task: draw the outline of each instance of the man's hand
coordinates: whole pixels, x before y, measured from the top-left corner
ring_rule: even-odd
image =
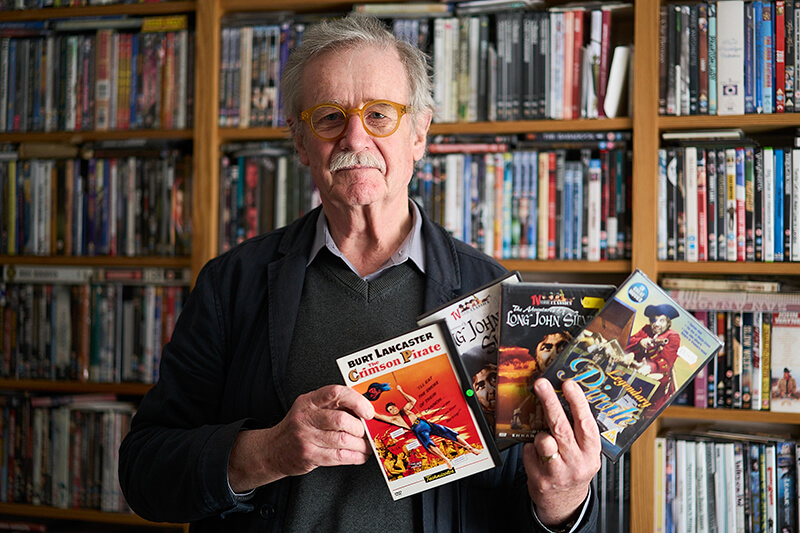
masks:
[[[600,468],[601,443],[598,427],[580,385],[572,381],[563,383],[563,392],[573,415],[574,429],[571,425],[550,382],[540,378],[534,385],[536,395],[543,406],[550,431],[537,433],[534,443],[527,443],[523,450],[523,458],[528,480],[528,488],[530,496],[536,506],[537,515],[544,526],[557,526],[577,517],[578,511],[587,496],[590,482]]]
[[[285,418],[274,427],[260,430],[245,430],[240,432],[233,447],[229,463],[229,481],[234,492],[241,493],[288,476],[301,475],[309,472],[320,466],[332,466],[350,464],[364,464],[371,453],[363,424],[359,418],[370,419],[374,417],[374,410],[370,402],[360,394],[349,388],[338,385],[329,385],[298,397]]]

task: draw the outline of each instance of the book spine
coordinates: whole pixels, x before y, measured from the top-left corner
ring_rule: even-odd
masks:
[[[111,39],[110,86],[109,125],[109,129],[115,130],[120,129],[119,117],[120,97],[121,86],[124,81],[124,37],[118,33],[114,32]]]
[[[659,115],[667,115],[667,87],[668,81],[667,77],[668,61],[668,7],[663,5],[659,8],[659,84],[658,111]]]
[[[756,49],[757,35],[757,26],[755,22],[755,10],[754,3],[748,1],[744,8],[745,25],[744,32],[745,45],[744,50],[744,96],[745,100],[744,109],[745,113],[750,114],[756,112],[755,103],[755,95],[756,91],[755,86],[756,71],[759,63]]]
[[[717,227],[716,223],[717,217],[716,213],[718,197],[717,188],[717,151],[711,147],[706,153],[706,173],[707,195],[707,207],[706,211],[707,219],[707,257],[709,261],[714,261],[718,260],[717,249]]]
[[[588,226],[587,230],[588,242],[588,248],[587,259],[590,261],[600,261],[601,221],[601,179],[602,169],[600,160],[594,158],[590,160],[588,178],[588,214],[587,218]]]
[[[740,147],[735,148],[736,180],[736,188],[735,192],[736,206],[736,241],[735,245],[736,253],[736,261],[745,261],[745,232],[746,228],[745,213],[745,164],[744,149]]]
[[[713,370],[713,365],[710,361],[695,377],[693,381],[694,396],[692,405],[699,408],[707,408],[709,400],[709,389],[708,385],[709,375]],[[696,311],[692,313],[703,325],[707,325],[709,312],[705,311]],[[712,383],[714,378],[711,377]]]
[[[762,382],[762,391],[772,391],[772,352],[771,333],[772,313],[768,312],[761,312],[761,328],[760,341],[762,357],[762,363],[764,378]],[[769,410],[771,406],[771,394],[762,394],[762,410]]]
[[[666,90],[666,115],[675,115],[680,114],[678,87],[679,81],[677,77],[679,60],[680,5],[667,5],[667,48],[666,53],[667,57]]]
[[[774,29],[773,25],[774,15],[774,2],[771,0],[764,0],[762,3],[761,30],[761,38],[760,42],[761,50],[763,56],[761,73],[762,107],[760,112],[767,114],[774,113],[774,76],[775,72],[774,51]]]
[[[113,31],[104,29],[98,31],[96,36],[95,65],[96,76],[95,85],[95,129],[100,130],[110,130],[111,97],[111,76],[112,48],[111,44]]]
[[[740,0],[732,0],[717,3],[717,28],[718,60],[717,64],[718,86],[718,115],[739,115],[744,114],[744,79],[742,67],[744,56],[744,3]]]
[[[775,165],[774,171],[775,185],[774,212],[774,261],[779,262],[783,261],[783,246],[784,202],[784,150],[779,148],[774,149]]]
[[[558,228],[557,224],[558,184],[558,157],[556,152],[552,151],[547,154],[547,174],[548,178],[547,215],[547,253],[546,257],[551,260],[556,259],[557,233]]]
[[[668,260],[675,260],[677,256],[677,232],[676,219],[677,209],[676,205],[677,183],[677,157],[675,148],[668,148],[666,151],[666,217],[666,252]]]
[[[797,470],[795,454],[795,443],[790,441],[780,441],[775,444],[776,450],[775,456],[776,460],[776,514],[777,522],[783,528],[787,528],[791,531],[795,531],[797,527],[798,516],[797,493]]]
[[[775,524],[777,520],[777,500],[776,496],[777,490],[777,483],[776,474],[777,470],[776,451],[774,444],[770,443],[764,446],[765,465],[763,470],[766,480],[766,488],[764,492],[767,500],[766,513],[767,524]]]
[[[679,70],[680,74],[676,78],[679,84],[678,89],[680,112],[681,115],[687,115],[691,114],[691,81],[692,75],[690,62],[692,55],[690,18],[691,6],[687,5],[680,5],[680,45]]]
[[[607,8],[602,8],[601,42],[598,87],[597,99],[598,103],[598,115],[601,119],[605,117],[604,105],[607,88],[611,48],[610,25],[611,27],[611,10]]]
[[[791,211],[792,217],[791,236],[791,260],[796,262],[800,260],[800,149],[796,148],[792,150],[792,196]]]
[[[795,58],[795,49],[797,45],[795,34],[796,29],[795,20],[795,3],[793,0],[785,1],[785,52],[784,56],[785,66],[785,79],[784,86],[785,112],[790,113],[794,112],[796,103],[794,96],[796,79],[797,65]]]
[[[753,324],[753,316],[752,312],[743,312],[741,315],[741,346],[742,368],[742,408],[750,410],[752,408],[753,368],[752,338]]]
[[[774,92],[775,113],[784,113],[786,110],[785,86],[786,82],[786,62],[785,58],[786,48],[786,39],[785,0],[776,0],[774,7]]]
[[[782,201],[783,207],[783,229],[781,238],[783,239],[783,261],[789,262],[794,252],[792,245],[792,221],[793,185],[793,151],[790,147],[783,150],[783,170],[784,192]]]
[[[726,261],[737,261],[737,224],[736,217],[737,213],[736,194],[736,150],[733,148],[727,148],[725,152],[726,184],[725,232],[726,234]]]
[[[657,256],[658,260],[667,260],[667,150],[661,147],[658,151],[659,168],[658,173],[658,197],[657,201],[658,217],[657,240]]]
[[[695,115],[700,114],[699,106],[700,62],[699,5],[694,4],[688,7],[688,69],[686,73],[688,77],[689,109],[689,115]]]
[[[767,403],[770,392],[770,379],[768,366],[763,354],[761,344],[762,320],[762,313],[755,310],[752,314],[752,345],[751,350],[752,354],[753,368],[752,393],[752,409],[757,410],[764,410],[765,396]]]
[[[699,258],[698,241],[698,148],[693,147],[686,147],[684,151],[685,201],[685,212],[686,238],[685,257],[688,262],[697,262]]]
[[[774,151],[772,147],[763,147],[764,176],[763,201],[763,262],[773,262],[775,250],[775,233],[774,229],[775,213],[775,202],[776,198],[775,189],[775,162]]]
[[[754,209],[754,261],[763,261],[763,221],[764,199],[764,151],[757,147],[754,151],[754,191],[753,195]]]
[[[572,87],[571,118],[576,119],[581,117],[581,103],[582,75],[582,60],[584,37],[584,30],[585,12],[581,9],[575,9],[573,17],[573,42],[572,79]]]
[[[698,5],[698,71],[699,75],[698,86],[698,113],[705,115],[709,114],[709,74],[708,69],[709,59],[708,38],[709,40],[708,24],[709,20],[708,15],[708,7],[704,4]]]
[[[550,111],[548,117],[555,119],[559,119],[563,118],[563,106],[564,60],[563,56],[564,50],[564,22],[565,14],[561,12],[550,12],[550,27],[551,31],[549,72],[550,76],[549,95],[548,102]]]
[[[800,100],[800,82],[797,81],[800,76],[800,1],[795,0],[793,3],[794,20],[793,25],[793,39],[794,57],[793,61],[794,69],[794,103],[793,101],[794,112],[799,112],[800,108],[798,103]]]
[[[744,217],[745,229],[744,233],[745,243],[745,260],[751,262],[755,260],[754,228],[755,228],[754,193],[755,193],[754,174],[755,163],[754,158],[754,147],[745,147],[744,154],[745,175],[744,192],[745,196],[744,207]]]
[[[708,113],[711,115],[716,115],[718,110],[717,83],[717,67],[718,63],[717,54],[718,50],[717,27],[717,13],[716,4],[712,2],[707,4],[708,28]]]

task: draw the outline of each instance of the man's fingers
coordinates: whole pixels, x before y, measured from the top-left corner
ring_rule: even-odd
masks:
[[[362,420],[345,411],[324,408],[315,410],[309,414],[308,420],[311,426],[318,430],[325,432],[339,432],[344,433],[356,438],[363,438],[365,431]]]
[[[328,385],[310,393],[309,398],[317,407],[324,409],[333,409],[346,411],[359,418],[370,419],[374,416],[374,409],[371,403],[359,393],[352,389],[341,385]]]
[[[553,388],[552,384],[545,379],[540,379],[534,384],[536,393],[544,408],[544,413],[551,433],[558,443],[563,454],[564,449],[574,445],[574,435],[568,419],[566,415],[559,399]]]
[[[575,439],[582,450],[593,449],[600,445],[599,431],[592,411],[580,385],[571,380],[563,383],[562,388],[564,396],[570,406],[572,414]]]

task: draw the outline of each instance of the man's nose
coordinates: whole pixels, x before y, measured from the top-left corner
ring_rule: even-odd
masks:
[[[349,112],[347,118],[344,134],[341,140],[343,146],[351,149],[362,146],[367,142],[370,137],[363,125],[360,114],[355,112]]]

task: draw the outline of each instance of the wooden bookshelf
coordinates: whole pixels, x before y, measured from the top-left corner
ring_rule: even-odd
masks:
[[[497,135],[552,131],[579,131],[632,130],[633,136],[633,247],[631,260],[593,262],[504,260],[506,268],[534,274],[611,275],[622,279],[634,268],[642,269],[652,280],[667,274],[717,275],[767,275],[800,276],[798,263],[661,262],[657,258],[657,180],[659,135],[664,131],[738,127],[753,133],[800,127],[800,113],[775,115],[661,117],[658,113],[659,15],[660,1],[635,0],[632,24],[635,75],[631,118],[561,121],[548,120],[503,122],[433,124],[431,134],[480,133]],[[186,131],[80,132],[0,134],[0,142],[45,142],[78,143],[102,139],[161,139],[192,140],[194,144],[193,237],[191,258],[72,258],[0,257],[0,264],[53,264],[115,266],[190,266],[195,277],[207,261],[218,254],[219,192],[219,150],[224,143],[287,138],[284,128],[222,128],[218,126],[221,19],[229,13],[260,11],[328,12],[349,8],[353,3],[334,0],[306,0],[289,3],[282,0],[198,0],[156,3],[0,12],[0,21],[44,20],[51,18],[109,15],[152,15],[187,13],[194,15],[195,39],[195,88],[194,129]],[[632,532],[654,531],[654,440],[663,424],[717,421],[724,423],[767,423],[784,425],[794,433],[800,425],[800,417],[774,413],[670,407],[635,443],[631,452],[632,465],[630,514]],[[151,525],[133,516],[121,516],[91,511],[53,509],[34,506],[0,505],[0,515],[54,518],[109,524]],[[135,396],[143,394],[150,386],[129,384],[95,384],[0,380],[0,389],[61,392],[112,392]],[[565,2],[548,2],[556,6]]]
[[[64,509],[46,506],[14,503],[0,503],[0,519],[12,522],[38,522],[64,527],[64,523],[74,523],[68,528],[79,527],[82,532],[115,532],[188,531],[188,525],[155,523],[146,520],[132,513],[111,513],[90,509]],[[139,17],[187,14],[193,20],[198,7],[198,2],[187,0],[145,3],[6,11],[0,11],[0,22],[44,21],[48,20],[87,17],[128,16]],[[45,143],[73,145],[103,141],[143,140],[148,141],[195,141],[197,128],[185,129],[29,132],[0,132],[0,143],[22,144],[27,143]],[[0,265],[34,265],[138,268],[151,267],[176,268],[193,268],[192,257],[170,256],[93,256],[71,257],[60,256],[0,255]],[[141,398],[153,385],[142,383],[102,383],[77,381],[0,379],[0,390],[40,394],[63,394],[112,393],[124,398]]]

